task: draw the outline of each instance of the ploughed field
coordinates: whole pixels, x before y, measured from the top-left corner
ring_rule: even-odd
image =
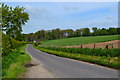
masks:
[[[111,41],[115,40],[119,40],[119,39],[118,35],[109,35],[105,36],[96,36],[82,37],[68,38],[61,39],[51,40],[46,41],[42,42],[42,45],[48,45],[61,46],[67,46],[80,45],[86,44],[97,43]]]
[[[110,49],[115,48],[119,48],[118,42],[119,44],[120,40],[114,40],[112,41],[103,42],[97,43],[93,43],[89,44],[79,45],[68,46],[64,46],[64,47],[69,48],[105,48]]]

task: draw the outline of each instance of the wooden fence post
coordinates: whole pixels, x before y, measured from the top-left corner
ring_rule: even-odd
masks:
[[[95,47],[95,42],[94,44],[94,49]]]
[[[83,48],[82,44],[81,47],[82,48]]]

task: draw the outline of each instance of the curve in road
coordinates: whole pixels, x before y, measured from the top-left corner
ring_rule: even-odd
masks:
[[[29,54],[33,57],[40,61],[41,63],[42,61],[42,66],[43,64],[45,68],[46,68],[61,78],[118,78],[118,71],[116,70],[111,69],[102,67],[101,66],[88,64],[87,63],[74,60],[65,58],[59,57],[45,53],[46,52],[42,52],[32,47],[31,43],[26,49]]]

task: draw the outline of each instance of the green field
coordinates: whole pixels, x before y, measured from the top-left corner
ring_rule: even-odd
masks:
[[[118,40],[118,35],[108,35],[106,36],[96,36],[82,37],[68,38],[62,39],[50,40],[42,42],[42,45],[53,45],[64,46],[77,45],[88,44],[93,43],[106,42],[107,41]]]

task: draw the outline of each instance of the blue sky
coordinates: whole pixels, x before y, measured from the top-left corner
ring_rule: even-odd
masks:
[[[118,3],[116,2],[9,2],[9,3],[7,2],[8,5],[14,7],[14,6],[18,6],[25,7],[25,11],[29,13],[30,17],[30,19],[23,27],[23,33],[30,33],[35,32],[42,29],[47,30],[56,29],[54,28],[67,29],[78,29],[88,27],[90,28],[95,27],[101,28],[106,27],[104,28],[114,27],[118,27]]]

